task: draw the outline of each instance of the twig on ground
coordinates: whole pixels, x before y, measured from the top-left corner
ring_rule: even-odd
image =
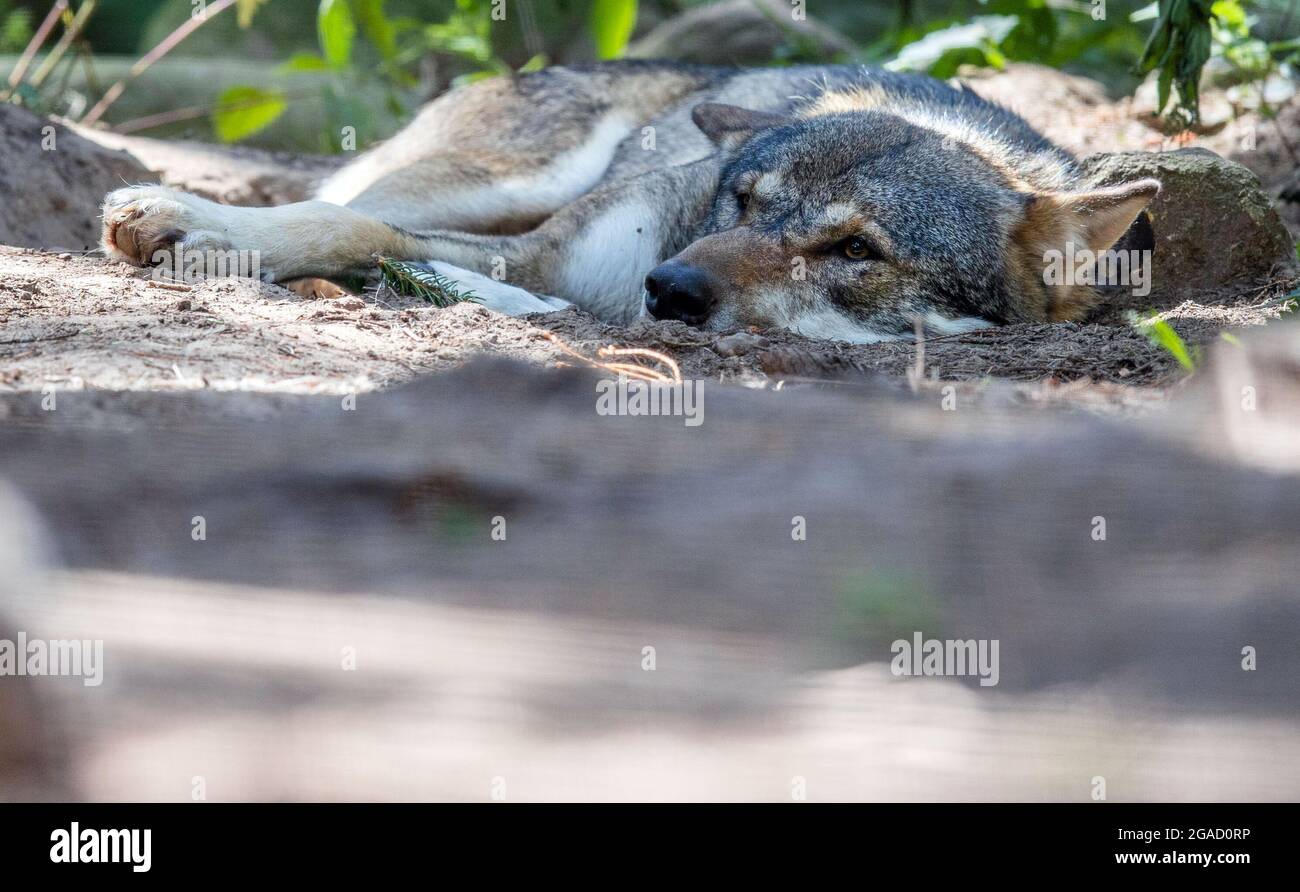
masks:
[[[646,348],[632,348],[607,345],[597,349],[597,356],[644,356],[665,365],[671,370],[671,374],[633,363],[608,362],[586,356],[566,344],[557,336],[550,332],[540,332],[543,338],[553,343],[565,353],[575,358],[585,365],[625,377],[651,382],[668,383],[681,383],[683,379],[677,362],[664,353]]]
[[[182,292],[187,292],[192,291],[192,287],[187,284],[150,279],[146,283],[146,287]]]

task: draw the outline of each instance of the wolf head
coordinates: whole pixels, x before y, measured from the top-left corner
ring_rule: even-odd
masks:
[[[998,323],[1078,319],[1097,298],[1088,286],[1045,282],[1045,258],[1052,250],[1103,251],[1116,242],[1159,189],[1157,181],[1143,180],[1108,189],[1075,191],[1077,172],[1071,157],[1023,127],[1019,144],[1002,138],[990,121],[867,93],[855,98],[834,97],[797,118],[714,104],[696,106],[693,120],[719,147],[723,166],[718,190],[700,238],[648,274],[645,307],[654,317],[678,319],[716,330],[748,325],[789,329],[816,337],[866,342],[912,336],[919,323],[930,334],[947,334]]]

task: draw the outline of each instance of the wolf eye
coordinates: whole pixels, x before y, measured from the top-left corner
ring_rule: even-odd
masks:
[[[737,192],[735,196],[739,209],[742,212],[746,211],[749,204],[750,196],[748,192]]]
[[[843,253],[848,259],[857,260],[862,260],[871,257],[874,253],[870,244],[865,240],[859,237],[851,237],[841,242],[840,248]]]

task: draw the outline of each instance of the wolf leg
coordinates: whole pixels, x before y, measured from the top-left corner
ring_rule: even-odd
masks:
[[[110,256],[140,265],[158,264],[179,246],[183,252],[246,252],[255,258],[265,281],[284,281],[307,276],[332,277],[373,267],[376,253],[403,260],[440,261],[508,283],[535,294],[556,295],[610,321],[627,322],[641,314],[644,277],[650,269],[688,243],[716,188],[717,161],[706,159],[602,187],[565,206],[536,229],[519,235],[494,235],[447,231],[413,232],[354,209],[316,200],[273,208],[243,208],[220,205],[189,194],[157,186],[132,187],[109,194],[104,207],[103,245]]]
[[[280,281],[304,298],[336,297],[346,292],[322,278],[373,265],[373,255],[382,254],[406,260],[425,260],[435,248],[427,236],[410,234],[352,210],[323,202],[306,202],[274,208],[234,208],[163,187],[132,187],[110,194],[104,208],[104,246],[111,257],[140,265],[170,263],[172,256],[213,251],[244,252],[265,281]],[[435,271],[474,292],[485,307],[510,315],[552,311],[570,304],[555,298],[540,298],[520,288],[450,264],[434,262]],[[458,251],[443,245],[444,253],[464,254],[454,233],[445,238],[459,247]],[[518,257],[520,245],[510,246],[496,246]]]
[[[335,277],[372,265],[375,252],[403,258],[421,258],[420,241],[367,215],[329,203],[312,201],[271,208],[249,208],[221,205],[190,194],[159,186],[137,186],[118,190],[108,195],[103,206],[102,244],[109,257],[145,266],[168,262],[176,255],[188,257],[194,252],[204,263],[203,270],[210,271],[210,256],[230,252],[246,252],[261,279],[269,282],[284,281],[305,276]]]
[[[392,139],[368,152],[326,181],[316,195],[317,199],[347,206],[405,229],[444,229],[478,232],[521,232],[530,229],[601,182],[624,139],[670,104],[702,87],[704,76],[667,67],[631,66],[579,71],[558,67],[516,78],[494,78],[448,92],[425,106],[413,121]]]

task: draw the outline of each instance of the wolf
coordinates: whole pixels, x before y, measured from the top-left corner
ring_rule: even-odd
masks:
[[[559,67],[457,87],[426,105],[405,129],[329,177],[310,201],[269,208],[229,207],[161,186],[133,186],[110,193],[102,206],[102,244],[108,256],[144,266],[164,261],[171,251],[257,251],[263,278],[306,294],[326,294],[330,283],[374,268],[376,256],[422,262],[500,312],[528,315],[574,305],[612,323],[649,317],[721,331],[750,327],[860,343],[957,333],[999,324],[1081,319],[1099,299],[1093,287],[1044,277],[1044,257],[1069,246],[1101,253],[1121,239],[1161,187],[1152,178],[1089,189],[1076,159],[1032,129],[1022,118],[965,88],[916,74],[838,65],[746,70],[639,61]]]

